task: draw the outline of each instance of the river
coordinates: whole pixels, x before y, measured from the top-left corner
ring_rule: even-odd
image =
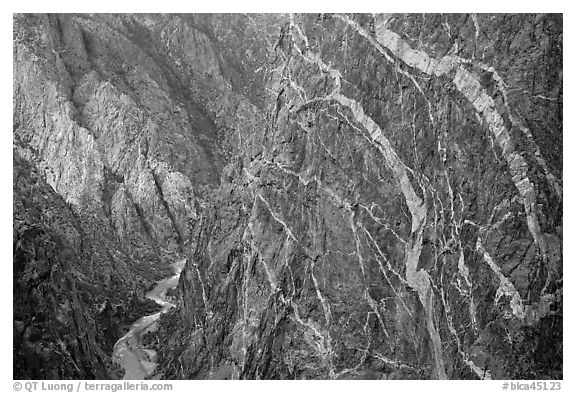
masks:
[[[156,354],[154,350],[145,348],[143,344],[143,337],[147,332],[154,331],[157,327],[156,321],[166,312],[175,305],[166,300],[165,296],[166,290],[176,288],[182,270],[187,260],[182,260],[171,264],[174,275],[162,280],[150,291],[145,296],[162,306],[162,310],[154,314],[148,315],[141,318],[131,325],[129,332],[117,341],[114,347],[113,356],[113,360],[121,366],[125,371],[124,380],[141,380],[152,375],[156,366],[155,360]]]

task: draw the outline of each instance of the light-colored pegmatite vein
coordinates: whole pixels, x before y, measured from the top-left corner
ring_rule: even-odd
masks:
[[[499,282],[499,285],[494,303],[497,304],[502,296],[507,296],[510,300],[510,309],[512,310],[512,314],[522,321],[526,315],[526,310],[521,297],[511,281],[503,274],[500,268],[485,248],[479,234],[476,244],[476,249],[481,255],[483,259],[497,277]],[[464,224],[473,226],[479,229],[481,234],[486,233],[490,230],[498,227],[502,221],[506,219],[509,214],[508,212],[501,221],[497,223],[485,227],[467,219],[464,220]],[[489,218],[491,222],[493,217]]]
[[[475,31],[475,46],[473,56],[474,58],[477,48],[478,44],[478,40],[480,32],[480,27],[479,27],[477,15],[474,13],[473,13],[470,15],[474,25]]]
[[[245,369],[247,358],[247,349],[249,344],[249,335],[251,315],[251,311],[249,307],[250,291],[250,279],[253,261],[254,261],[254,255],[257,249],[254,244],[253,237],[252,223],[250,222],[247,227],[245,233],[244,231],[243,240],[245,241],[249,240],[251,246],[248,253],[242,255],[244,267],[241,292],[242,292],[241,300],[242,298],[242,348],[241,352],[242,358],[242,369]],[[255,203],[253,203],[253,210],[252,215],[254,215]]]
[[[282,219],[273,211],[268,202],[259,192],[257,195],[260,200],[264,203],[268,210],[272,218],[277,222],[282,225],[285,230],[287,235],[293,240],[296,242],[298,242],[292,231],[284,220]]]
[[[485,380],[491,380],[491,373],[487,370],[482,369],[477,365],[470,359],[470,355],[463,350],[461,342],[457,331],[453,323],[452,316],[452,312],[450,304],[446,299],[446,297],[444,293],[442,276],[440,276],[440,292],[442,301],[444,308],[444,312],[448,328],[453,337],[455,342],[456,342],[457,350],[461,357],[463,361],[480,379]]]
[[[393,273],[402,283],[407,284],[406,280],[401,277],[391,264],[372,236],[362,224],[356,224],[354,220],[355,215],[352,209],[350,202],[337,195],[335,191],[325,184],[315,176],[309,176],[298,173],[291,170],[281,163],[264,159],[265,163],[278,169],[284,173],[298,178],[299,182],[307,187],[311,182],[315,182],[318,186],[318,190],[326,194],[329,199],[336,205],[345,209],[349,214],[349,219],[350,225],[355,242],[356,252],[362,274],[364,278],[366,273],[363,257],[361,253],[361,240],[358,234],[358,227],[360,227],[376,249],[380,257],[375,257],[378,263],[381,271],[386,280],[394,292],[398,295],[383,266],[380,259],[384,260],[389,271]],[[365,206],[361,205],[370,214],[373,219],[387,229],[393,232],[396,237],[405,245],[406,241],[397,234],[385,223],[381,220],[375,217],[370,209]],[[408,314],[412,317],[408,307],[404,304]],[[399,300],[402,297],[398,296]],[[369,299],[366,300],[370,303]],[[316,284],[315,278],[313,277]]]
[[[275,275],[273,273],[265,259],[260,255],[258,255],[258,259],[261,264],[263,267],[271,287],[273,293],[280,291],[280,289],[276,281]]]
[[[207,313],[210,309],[208,306],[208,302],[204,283],[198,264],[191,262],[190,265],[194,267],[197,277],[201,287],[202,297],[202,299],[204,304],[204,308]]]
[[[329,328],[332,322],[332,316],[331,311],[330,304],[327,299],[323,296],[319,284],[314,272],[315,264],[314,260],[312,260],[310,266],[310,273],[314,286],[317,297],[321,304],[323,309],[326,322],[326,327],[329,334]]]
[[[493,304],[497,304],[502,296],[510,297],[510,308],[514,316],[521,320],[525,318],[526,314],[524,304],[520,295],[510,280],[502,272],[502,270],[485,248],[479,234],[476,243],[476,250],[481,254],[482,258],[494,273],[498,279],[499,283],[496,293],[496,297]],[[464,220],[464,224],[474,226],[480,230],[480,234],[485,233],[494,226],[484,227],[469,220]]]
[[[479,236],[476,245],[476,250],[480,253],[487,264],[499,279],[499,285],[494,302],[496,305],[503,295],[510,298],[510,307],[514,316],[521,320],[523,320],[526,316],[524,304],[520,295],[512,283],[502,272],[499,266],[494,261],[483,245]]]
[[[338,378],[344,374],[353,372],[360,366],[350,369],[346,369],[336,373],[333,363],[333,358],[335,354],[332,347],[332,338],[330,332],[330,328],[332,324],[332,313],[329,300],[324,295],[314,271],[316,266],[314,260],[310,261],[310,275],[316,295],[323,310],[326,323],[322,326],[311,320],[304,322],[300,317],[297,304],[291,299],[287,300],[292,304],[294,311],[294,320],[306,328],[307,330],[304,335],[305,340],[315,351],[318,356],[321,360],[323,365],[327,367],[329,372],[329,378],[334,379]],[[323,182],[315,176],[295,172],[288,168],[286,164],[264,158],[263,163],[273,167],[287,175],[296,177],[302,185],[307,186],[314,181],[317,185],[319,190],[324,192],[337,205],[342,206],[352,214],[353,214],[350,204],[342,199],[329,187],[323,184]],[[268,207],[274,219],[284,225],[290,239],[296,241],[290,230],[285,222],[277,217],[271,210],[267,202],[263,199],[261,195],[257,194]],[[273,274],[263,260],[261,260],[272,287],[278,290]],[[365,269],[364,264],[360,250],[359,239],[354,232],[360,267],[364,276]],[[383,323],[383,319],[379,314],[379,320],[383,329],[385,334],[388,334]],[[290,273],[294,286],[294,281],[291,270],[286,260],[286,265]],[[373,304],[369,305],[374,308]]]
[[[542,155],[540,148],[536,142],[530,129],[522,124],[513,112],[510,105],[507,90],[507,86],[502,78],[494,68],[481,62],[458,58],[460,62],[467,64],[471,64],[480,69],[490,74],[503,98],[506,112],[512,124],[523,132],[533,153],[534,157],[544,173],[550,187],[557,195],[562,200],[562,188],[557,178],[553,175],[549,169],[546,161]]]
[[[476,315],[476,308],[473,296],[472,295],[472,284],[469,273],[469,270],[465,264],[464,254],[462,246],[459,241],[460,252],[458,262],[458,271],[461,278],[463,278],[466,284],[465,289],[458,278],[455,286],[460,293],[462,295],[468,299],[468,305],[471,323],[474,330],[476,333],[478,330],[478,325]]]
[[[294,49],[308,63],[318,67],[321,72],[329,74],[334,82],[334,88],[332,92],[322,99],[326,101],[336,101],[342,106],[348,108],[357,123],[361,125],[369,134],[373,144],[383,156],[387,166],[392,173],[402,192],[411,215],[412,223],[412,238],[405,247],[406,280],[409,286],[417,292],[426,314],[426,323],[432,345],[437,375],[438,379],[447,379],[442,349],[442,342],[434,321],[434,297],[431,285],[431,279],[427,271],[417,268],[422,246],[423,231],[426,219],[426,204],[416,193],[408,175],[408,169],[396,153],[378,125],[364,110],[361,104],[355,100],[341,93],[341,75],[340,71],[323,62],[320,55],[307,49],[302,51],[299,47],[294,35],[302,41],[308,42],[298,25],[291,17],[291,29]]]
[[[387,357],[376,351],[371,351],[371,355],[385,364],[389,367],[392,367],[398,369],[417,370],[417,368],[408,364],[402,362],[395,359],[392,359]]]
[[[371,35],[357,23],[344,15],[337,16],[364,37],[390,62],[396,64],[395,60],[384,49],[388,50],[397,59],[427,75],[436,77],[453,75],[452,82],[457,89],[472,105],[481,118],[485,121],[501,149],[506,160],[511,177],[519,193],[522,197],[528,225],[531,235],[545,257],[547,253],[546,243],[542,234],[536,211],[536,191],[528,176],[528,165],[525,160],[515,149],[515,145],[501,115],[499,113],[492,97],[483,89],[478,76],[468,70],[463,66],[470,61],[449,54],[439,59],[432,58],[424,51],[412,48],[396,33],[387,29],[385,21],[375,23],[375,36]]]
[[[368,349],[360,348],[352,348],[358,351],[362,352],[362,355],[358,362],[354,367],[346,368],[339,372],[334,375],[334,379],[338,379],[343,376],[347,374],[351,374],[355,375],[358,374],[358,371],[362,365],[363,365],[367,358],[369,354],[369,353]]]
[[[312,320],[304,321],[301,317],[299,312],[298,305],[294,300],[291,300],[292,309],[294,310],[292,318],[293,320],[305,328],[303,337],[309,346],[313,349],[323,365],[328,368],[330,378],[335,379],[336,375],[333,364],[334,352],[332,346],[332,341],[329,332],[317,324]]]
[[[298,178],[299,182],[306,186],[312,182],[316,182],[318,189],[326,194],[328,198],[337,206],[344,208],[348,212],[350,226],[355,245],[355,252],[363,278],[366,278],[366,269],[361,250],[361,239],[358,232],[358,227],[360,227],[379,253],[380,258],[375,258],[386,281],[390,287],[401,301],[405,309],[412,319],[414,319],[408,307],[397,292],[388,276],[380,259],[384,260],[388,269],[403,283],[407,283],[392,266],[381,249],[366,228],[361,224],[357,224],[354,219],[355,215],[350,203],[339,196],[328,186],[316,177],[309,177],[293,171],[287,168],[279,162],[275,162],[265,159],[264,162],[275,167],[284,173]],[[319,285],[313,272],[314,264],[312,261],[311,268],[311,274],[317,294],[325,313],[327,325],[331,322],[330,318],[331,314],[329,304],[322,295]],[[388,333],[376,302],[370,297],[366,290],[364,296],[368,304],[377,316],[384,334],[388,337]],[[381,220],[377,220],[383,224]]]
[[[449,217],[451,224],[450,233],[451,237],[448,241],[444,240],[444,244],[450,243],[457,245],[459,252],[457,267],[458,267],[458,275],[454,275],[455,279],[454,286],[462,296],[466,298],[468,302],[470,318],[474,331],[477,332],[478,328],[476,317],[476,309],[472,292],[472,282],[469,270],[465,263],[464,253],[460,235],[460,230],[463,224],[462,220],[464,205],[461,194],[457,194],[461,204],[460,221],[457,220],[454,205],[455,196],[445,166],[443,170],[448,192],[450,209],[449,213]],[[441,198],[438,199],[441,204]]]
[[[369,206],[366,206],[362,204],[358,204],[363,210],[367,212],[370,217],[383,228],[392,233],[396,239],[400,241],[402,244],[406,244],[406,240],[402,238],[399,234],[380,218],[377,217],[373,212],[374,207],[376,206],[380,207],[374,202]]]
[[[401,283],[408,284],[406,280],[402,278],[400,274],[394,269],[389,260],[369,231],[366,228],[363,224],[359,223],[358,222],[358,226],[363,230],[366,237],[377,251],[376,259],[379,265],[381,271],[389,282],[387,275],[385,273],[384,267],[379,259],[383,259],[387,266],[388,270],[392,272],[398,278]]]
[[[371,296],[366,288],[364,296],[367,301],[367,302],[373,311],[374,314],[376,315],[382,330],[384,334],[387,339],[390,337],[386,328],[385,322],[384,321],[384,317],[381,315],[378,304]]]
[[[515,317],[519,319],[522,324],[532,326],[537,323],[542,318],[552,313],[551,312],[550,305],[558,301],[558,293],[545,293],[544,287],[537,302],[532,303],[524,301],[510,279],[503,274],[500,267],[484,246],[481,237],[500,226],[504,222],[512,216],[510,212],[506,213],[501,219],[493,224],[494,215],[494,211],[487,225],[480,225],[468,219],[464,220],[464,224],[473,226],[479,229],[479,233],[476,245],[476,250],[482,257],[484,261],[495,274],[499,281],[499,285],[494,302],[496,305],[503,296],[510,298],[510,310],[505,310],[504,317],[509,318]],[[494,208],[495,212],[501,206],[511,201],[504,201],[499,205]]]

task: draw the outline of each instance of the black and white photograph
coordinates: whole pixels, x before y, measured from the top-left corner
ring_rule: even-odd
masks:
[[[563,285],[563,13],[267,13],[13,13],[12,62],[12,301],[12,379],[6,391],[34,380],[61,391],[69,380],[376,380],[384,390],[389,380],[500,380],[518,391],[524,381],[547,381],[542,390],[560,390],[564,378]],[[495,392],[509,390],[506,384],[490,385]],[[78,384],[80,391],[89,391],[89,382]]]

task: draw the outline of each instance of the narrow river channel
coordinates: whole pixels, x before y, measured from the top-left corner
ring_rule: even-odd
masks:
[[[156,366],[155,360],[156,354],[154,350],[145,348],[143,344],[143,337],[147,332],[154,331],[157,327],[156,321],[167,311],[176,305],[166,300],[165,296],[166,290],[176,288],[182,270],[187,260],[181,260],[170,265],[175,275],[162,280],[150,291],[145,296],[162,306],[162,310],[154,314],[142,317],[132,324],[128,333],[118,340],[114,347],[113,358],[114,362],[118,363],[125,371],[124,380],[141,380],[152,375]]]

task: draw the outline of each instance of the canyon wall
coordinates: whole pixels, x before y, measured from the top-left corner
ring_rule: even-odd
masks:
[[[156,338],[164,378],[323,379],[562,379],[562,16],[521,14],[387,15],[283,15],[225,15],[22,15],[14,18],[14,154],[30,174],[36,170],[58,197],[62,213],[98,228],[78,236],[89,244],[120,252],[126,257],[103,256],[101,265],[89,266],[79,257],[78,272],[93,276],[91,286],[109,281],[104,265],[114,260],[135,288],[145,286],[176,257],[188,258],[178,286],[178,307],[165,316]],[[48,259],[70,282],[83,281],[70,266]],[[55,203],[50,200],[31,205],[43,212]],[[30,199],[14,182],[15,199]],[[64,296],[73,309],[90,306]],[[15,300],[29,305],[31,299],[15,291]],[[87,333],[100,322],[87,322]],[[33,207],[18,205],[15,214]],[[15,269],[15,281],[24,276]]]

